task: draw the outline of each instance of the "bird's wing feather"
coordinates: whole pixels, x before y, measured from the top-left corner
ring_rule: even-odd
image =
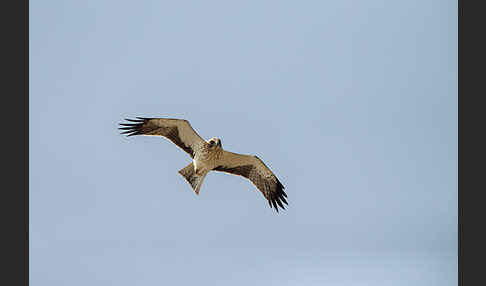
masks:
[[[242,176],[250,180],[262,193],[269,203],[270,207],[274,207],[278,213],[278,205],[285,210],[283,203],[288,204],[285,198],[287,197],[286,193],[283,191],[284,187],[271,170],[256,156],[239,154],[226,151],[224,151],[220,165],[213,169],[214,170]]]
[[[207,144],[205,140],[201,138],[191,126],[187,120],[181,119],[159,118],[151,118],[135,117],[138,119],[124,119],[131,123],[120,123],[122,127],[118,128],[124,132],[120,133],[129,136],[137,135],[158,136],[163,136],[171,141],[186,152],[193,158],[199,147],[204,144]]]

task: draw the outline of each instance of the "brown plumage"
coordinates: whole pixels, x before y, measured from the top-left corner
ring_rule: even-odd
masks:
[[[171,141],[190,155],[193,161],[179,172],[187,181],[196,193],[199,194],[202,183],[208,172],[213,171],[218,171],[241,176],[250,180],[266,198],[270,206],[274,208],[278,212],[278,207],[285,209],[284,204],[288,204],[286,199],[287,195],[284,191],[284,187],[271,170],[256,156],[239,154],[230,152],[223,150],[220,139],[216,138],[212,138],[207,141],[203,139],[196,133],[187,120],[163,118],[149,118],[137,117],[137,120],[126,119],[129,123],[122,123],[120,129],[128,136],[138,135],[155,136],[163,136]]]

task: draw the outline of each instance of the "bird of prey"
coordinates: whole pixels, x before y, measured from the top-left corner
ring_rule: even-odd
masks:
[[[271,208],[273,207],[278,212],[278,206],[285,210],[283,203],[288,204],[286,200],[287,195],[284,191],[284,186],[270,169],[256,156],[239,154],[227,151],[222,148],[221,140],[215,137],[208,140],[204,140],[197,134],[188,121],[183,119],[161,118],[152,118],[136,117],[136,119],[125,119],[128,123],[120,123],[121,134],[125,134],[128,136],[138,135],[153,136],[163,136],[171,141],[190,155],[193,161],[184,168],[178,171],[188,182],[197,195],[199,194],[202,183],[209,171],[218,171],[245,177],[253,183],[268,201]]]

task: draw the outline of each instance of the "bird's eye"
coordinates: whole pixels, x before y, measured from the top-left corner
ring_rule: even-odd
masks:
[[[210,141],[209,144],[210,146],[214,145],[214,141]]]

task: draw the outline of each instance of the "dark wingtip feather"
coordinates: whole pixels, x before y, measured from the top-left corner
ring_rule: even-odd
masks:
[[[272,203],[277,213],[279,212],[278,207],[276,203],[276,199],[275,201],[273,198]]]
[[[126,121],[138,123],[141,122],[143,122],[143,120],[139,120],[129,119],[125,118]]]
[[[146,119],[140,119],[142,118],[136,120],[127,118],[124,119],[128,122],[134,122],[132,123],[119,123],[120,127],[118,129],[124,132],[119,133],[128,137],[142,134],[141,129],[140,129],[146,121],[144,120]]]
[[[274,192],[268,200],[269,200],[270,207],[274,207],[277,212],[279,211],[278,206],[285,210],[284,204],[288,205],[288,203],[286,199],[287,195],[283,190],[285,188],[277,178],[277,184],[276,188]]]

